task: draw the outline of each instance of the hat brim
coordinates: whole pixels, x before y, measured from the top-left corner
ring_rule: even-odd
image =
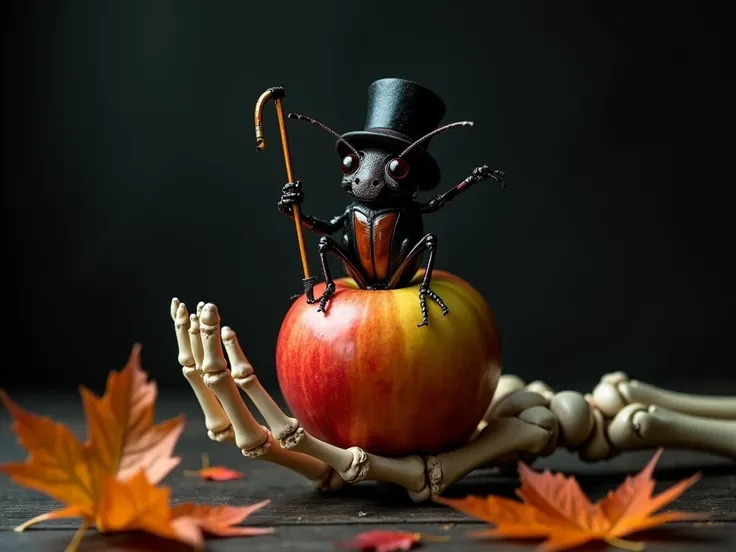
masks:
[[[398,154],[409,146],[412,142],[398,136],[364,130],[346,133],[341,137],[358,150],[368,147],[379,147]],[[408,153],[407,160],[412,168],[416,168],[420,171],[419,180],[419,190],[430,190],[438,185],[441,177],[440,168],[432,156],[423,147],[415,147]],[[349,148],[341,141],[337,141],[336,146],[336,152],[341,158],[350,153]]]

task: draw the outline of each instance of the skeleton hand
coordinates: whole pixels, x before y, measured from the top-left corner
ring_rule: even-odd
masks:
[[[279,210],[288,215],[292,215],[292,205],[299,205],[303,202],[304,196],[302,189],[302,184],[300,180],[292,183],[287,183],[282,189],[282,195],[278,204]]]
[[[196,314],[189,315],[185,304],[174,298],[171,304],[171,315],[174,322],[179,349],[179,360],[184,374],[192,387],[204,413],[208,435],[212,440],[234,442],[241,449],[244,456],[268,461],[288,467],[305,476],[314,486],[325,490],[338,488],[345,483],[332,469],[323,462],[307,455],[284,449],[278,439],[286,439],[299,429],[297,421],[284,415],[262,387],[241,348],[235,333],[228,327],[220,327],[219,315],[215,305],[201,302],[197,305]],[[247,408],[237,387],[246,391],[270,425],[271,430],[258,424]],[[223,354],[223,343],[228,357]],[[228,371],[228,359],[232,369]]]

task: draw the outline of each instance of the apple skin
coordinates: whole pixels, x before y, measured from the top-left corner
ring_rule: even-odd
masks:
[[[336,280],[336,292],[329,302],[326,313],[317,312],[318,304],[307,304],[303,295],[294,302],[283,320],[277,342],[276,361],[278,379],[288,407],[304,428],[314,436],[338,447],[357,446],[370,453],[386,456],[436,453],[454,449],[467,442],[490,403],[501,372],[501,344],[493,313],[480,293],[459,277],[440,270],[433,271],[431,287],[451,310],[445,317],[438,305],[428,298],[429,326],[419,327],[421,315],[418,292],[424,270],[420,270],[409,287],[391,290],[361,290],[349,277]],[[324,283],[314,286],[315,297],[320,297],[324,289]]]

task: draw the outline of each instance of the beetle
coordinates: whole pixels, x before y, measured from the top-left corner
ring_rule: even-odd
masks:
[[[419,298],[422,320],[418,327],[428,326],[427,298],[437,303],[445,316],[450,312],[442,298],[430,288],[438,241],[435,233],[424,233],[423,216],[437,211],[459,194],[482,180],[493,179],[505,187],[504,172],[484,165],[475,168],[470,175],[450,190],[426,202],[417,201],[418,192],[436,187],[439,180],[439,169],[426,152],[426,144],[434,136],[450,129],[473,126],[472,121],[460,121],[444,125],[416,137],[417,130],[439,120],[444,112],[444,105],[433,93],[417,84],[401,79],[383,79],[373,83],[369,90],[370,108],[366,130],[341,135],[317,120],[301,114],[291,113],[287,117],[309,122],[336,137],[342,175],[341,187],[353,200],[341,214],[328,221],[301,213],[303,225],[322,236],[319,241],[319,254],[326,288],[320,298],[315,298],[312,290],[317,278],[309,278],[304,281],[307,303],[319,303],[318,312],[325,312],[329,301],[336,289],[327,258],[328,253],[335,255],[341,262],[346,272],[360,288],[370,290],[387,290],[409,286],[420,267],[424,252],[428,253],[426,269],[419,288]],[[293,206],[302,204],[304,197],[302,182],[297,180],[284,185],[278,207],[283,214],[293,218]],[[330,236],[341,230],[343,238],[339,242]]]

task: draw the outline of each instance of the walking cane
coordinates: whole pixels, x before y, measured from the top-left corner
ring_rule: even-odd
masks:
[[[264,151],[266,144],[263,128],[263,109],[268,100],[272,99],[276,108],[282,146],[288,182],[295,182],[292,165],[285,120],[282,99],[286,95],[283,87],[273,87],[266,90],[257,100],[255,108],[255,122],[256,144],[257,151]],[[310,303],[314,301],[312,289],[318,278],[310,275],[302,227],[300,210],[298,205],[292,205],[292,210],[297,236],[304,276],[303,281],[304,290]]]

